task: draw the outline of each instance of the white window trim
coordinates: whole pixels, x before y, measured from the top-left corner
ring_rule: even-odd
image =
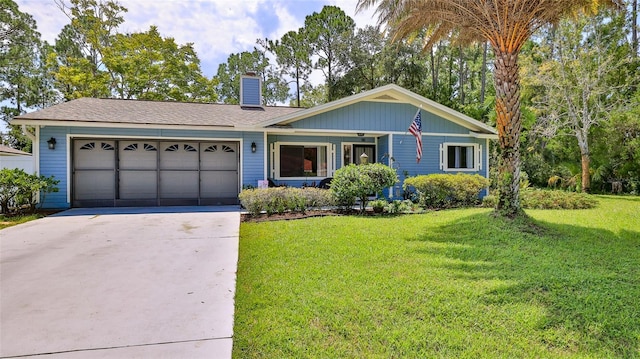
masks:
[[[272,153],[273,157],[272,166],[272,170],[274,179],[279,180],[312,180],[323,179],[328,177],[332,177],[335,171],[336,154],[335,145],[327,142],[276,142],[272,144]],[[280,172],[280,147],[289,145],[310,147],[317,146],[327,147],[327,176],[313,176],[291,177],[281,177]]]
[[[440,169],[445,172],[479,172],[482,168],[482,146],[478,144],[474,143],[445,142],[440,145]],[[450,146],[473,147],[474,157],[474,168],[447,168],[448,158],[448,154],[447,147]]]

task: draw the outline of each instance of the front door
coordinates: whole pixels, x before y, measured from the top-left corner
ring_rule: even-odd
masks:
[[[352,163],[361,164],[363,153],[367,156],[368,163],[375,163],[376,161],[375,149],[375,145],[369,145],[353,144],[353,152],[354,154]]]

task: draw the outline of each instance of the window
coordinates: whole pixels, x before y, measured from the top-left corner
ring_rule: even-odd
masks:
[[[95,143],[93,142],[89,142],[80,147],[80,150],[93,150],[95,147]]]
[[[330,168],[329,159],[329,145],[323,144],[276,144],[276,161],[277,177],[282,178],[314,178],[312,177],[324,178],[328,176],[328,168]]]
[[[147,151],[157,151],[157,149],[154,145],[146,143],[144,145],[144,150]]]
[[[187,144],[184,144],[183,147],[186,152],[197,152],[197,149],[191,145]]]
[[[481,145],[473,144],[444,143],[441,147],[441,169],[445,171],[477,171],[481,169],[481,163],[480,159],[481,153]]]
[[[179,150],[179,146],[178,144],[174,144],[169,146],[165,149],[165,151],[170,152],[174,152]]]

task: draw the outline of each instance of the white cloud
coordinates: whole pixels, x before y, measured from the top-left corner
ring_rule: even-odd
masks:
[[[252,51],[257,38],[279,39],[286,32],[300,28],[304,23],[304,16],[321,9],[322,4],[338,6],[356,21],[357,28],[376,23],[373,9],[355,14],[357,0],[319,0],[315,1],[297,0],[193,0],[186,1],[172,0],[120,0],[121,5],[129,10],[124,15],[125,22],[120,27],[119,32],[132,32],[145,31],[152,25],[157,26],[162,36],[173,37],[178,44],[193,43],[201,61],[205,75],[211,76],[216,72],[218,64],[224,62],[230,54],[245,51]],[[62,27],[70,21],[57,7],[53,0],[16,0],[21,10],[32,15],[44,40],[53,44]],[[306,8],[310,9],[303,16],[296,15]],[[267,23],[276,20],[277,24]]]
[[[276,15],[278,19],[279,27],[273,32],[266,36],[270,39],[277,39],[281,38],[284,34],[290,31],[296,31],[304,25],[304,19],[297,18],[293,15],[292,15],[287,6],[286,2],[280,1],[271,3],[272,8]]]

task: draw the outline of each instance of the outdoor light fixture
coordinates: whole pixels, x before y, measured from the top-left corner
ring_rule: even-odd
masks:
[[[362,137],[366,134],[364,133],[357,133],[357,136]]]
[[[53,137],[52,137],[46,142],[48,143],[48,147],[50,150],[54,150],[56,145],[56,139]]]
[[[367,153],[362,153],[360,156],[360,164],[364,165],[368,164],[368,155],[365,154]]]
[[[252,142],[251,147],[251,152],[254,153],[257,151],[257,146],[255,142]]]

